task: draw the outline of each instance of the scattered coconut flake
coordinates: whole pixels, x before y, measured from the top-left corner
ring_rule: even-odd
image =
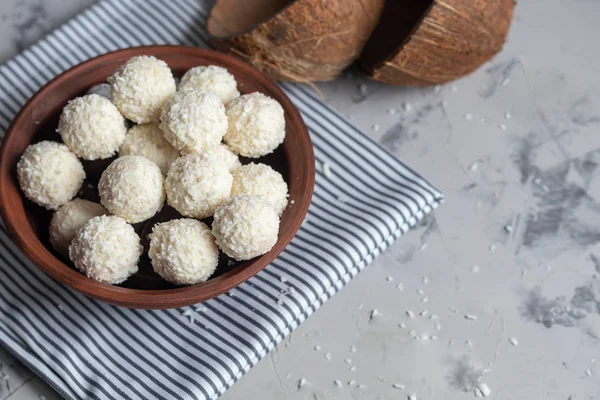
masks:
[[[46,397],[42,395],[40,395],[39,398],[41,400],[46,400]]]
[[[340,380],[334,380],[335,387],[336,386],[338,387],[341,388],[343,384],[342,383]]]
[[[380,127],[378,124],[373,124],[372,126],[372,130],[375,132],[379,131]]]
[[[472,121],[473,119],[473,114],[471,113],[465,113],[464,115],[464,119],[468,121]]]
[[[357,351],[356,347],[353,345],[350,347],[350,352],[352,353],[356,353]]]
[[[230,297],[234,297],[234,293],[232,291],[228,291],[230,292],[227,292],[227,295]]]
[[[436,340],[439,338],[435,335],[430,335],[429,338],[431,340]]]
[[[428,297],[426,296],[424,297],[422,297],[421,300],[423,303],[427,303],[428,301]]]
[[[474,265],[471,267],[471,271],[475,273],[477,273],[481,270],[480,269],[479,265]]]
[[[418,339],[422,341],[426,341],[430,339],[430,336],[425,334],[423,335],[421,335]]]
[[[510,78],[505,78],[502,82],[502,86],[505,86],[509,84],[510,82]]]
[[[322,170],[325,177],[330,178],[332,177],[332,173],[330,164],[326,162],[325,161],[322,165]]]
[[[190,316],[191,314],[192,316],[192,310],[190,309],[186,309],[186,310],[182,312],[182,315],[186,317]]]
[[[465,343],[469,346],[472,347],[473,345],[472,341],[469,339],[467,339]]]
[[[282,299],[278,299],[276,303],[279,305],[283,305],[284,304]]]
[[[511,118],[512,117],[510,112],[509,111],[505,111],[504,116],[505,119],[510,120]]]
[[[482,397],[483,397],[483,395],[481,391],[478,387],[476,387],[473,392],[475,397],[479,398]]]
[[[430,319],[435,320],[439,319],[439,316],[434,314],[433,313],[430,317]]]
[[[468,168],[468,170],[472,172],[477,170],[478,168],[478,164],[479,163],[475,162],[471,164],[470,164]]]
[[[436,329],[434,330],[440,331],[441,329],[441,325],[440,323],[436,323],[434,327]]]
[[[386,276],[386,281],[390,282],[393,281],[394,278],[392,276],[388,276],[387,278]]]
[[[349,369],[350,372],[352,372],[356,371],[356,366],[351,366]]]
[[[597,362],[595,358],[591,358],[593,359],[590,359],[590,363],[595,364],[597,363],[595,362]]]
[[[399,282],[396,286],[396,287],[399,291],[403,291],[404,289],[403,285],[400,283]]]
[[[297,385],[298,389],[300,389],[307,384],[307,380],[305,378],[301,378],[298,382],[299,383]]]
[[[504,124],[499,124],[498,127],[500,130],[505,131],[507,130],[507,126]]]
[[[429,283],[429,280],[427,276],[423,276],[422,279],[422,283],[425,284]]]
[[[475,315],[469,314],[465,314],[464,317],[465,319],[470,320],[477,320],[477,316]]]
[[[402,322],[402,323],[399,324],[400,329],[401,328],[405,328],[406,326],[406,324]]]
[[[317,345],[315,345],[314,348],[315,351],[319,351],[321,350],[321,346]]]
[[[64,306],[61,304],[57,304],[57,308],[61,311],[64,311]]]
[[[515,337],[510,337],[508,340],[510,344],[516,347],[517,345],[518,347],[519,342],[517,338]]]
[[[367,85],[365,83],[361,83],[359,86],[359,91],[361,95],[365,96],[367,93]]]
[[[496,249],[496,245],[494,244],[493,244],[489,246],[489,250],[492,251],[494,251]]]
[[[392,383],[392,388],[402,390],[406,389],[405,388],[405,386],[403,384],[395,383],[393,385]]]
[[[428,245],[427,243],[423,243],[419,248],[420,251],[421,249],[421,251],[426,249]]]
[[[412,105],[408,102],[404,102],[402,106],[402,107],[405,113],[406,112],[410,112],[412,108]]]
[[[591,376],[592,374],[592,373],[591,369],[587,368],[585,372],[587,376]]]
[[[378,316],[379,315],[379,311],[377,309],[373,309],[370,314],[370,320],[371,320]]]
[[[380,382],[384,383],[385,382],[385,378],[381,376],[378,376],[377,378]]]
[[[364,303],[361,302],[358,307],[358,310],[360,310],[364,307]]]
[[[453,307],[449,307],[448,309],[450,309],[448,310],[454,313],[458,313],[458,310],[457,309]]]
[[[292,203],[292,205],[296,203],[296,201],[295,200],[291,200],[290,203],[291,205]]]
[[[488,397],[490,396],[492,392],[488,385],[485,383],[480,383],[478,387],[484,397]]]
[[[429,312],[428,310],[424,310],[420,312],[420,316],[426,316],[430,313]]]
[[[513,231],[514,229],[512,225],[508,224],[504,226],[504,230],[508,233],[514,232]]]
[[[417,289],[416,293],[420,295],[423,295],[424,294],[424,290],[422,289]]]
[[[395,108],[391,108],[387,110],[387,114],[391,115],[395,115],[397,111]]]
[[[407,309],[406,314],[409,318],[413,319],[415,316],[414,312],[412,310],[408,310]]]
[[[356,380],[352,379],[353,380],[349,380],[347,384],[349,385],[347,386],[351,386],[355,384],[356,382]]]
[[[287,278],[283,276],[280,276],[280,280],[282,283],[286,283],[287,282]]]
[[[407,397],[408,399],[409,400],[417,400],[417,396],[416,395],[412,395],[412,394]]]
[[[413,330],[412,329],[409,333],[409,337],[410,336],[414,338],[418,337],[417,336],[415,331]]]
[[[366,390],[368,388],[367,385],[363,384],[358,384],[357,387],[359,390]]]
[[[486,121],[484,117],[481,117],[480,120],[480,122],[485,123]]]
[[[326,353],[325,355],[325,359],[329,361],[330,359],[331,361],[332,357],[331,353]]]
[[[345,360],[344,358],[344,362],[349,365],[352,364],[352,360],[350,358],[346,358]]]

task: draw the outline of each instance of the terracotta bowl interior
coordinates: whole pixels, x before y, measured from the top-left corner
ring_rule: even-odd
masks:
[[[308,132],[296,108],[278,86],[247,64],[229,56],[208,50],[176,46],[150,46],[122,50],[100,56],[83,63],[62,74],[46,85],[25,105],[8,130],[0,151],[0,211],[10,234],[26,255],[49,275],[83,293],[109,303],[136,308],[173,308],[197,303],[219,295],[240,284],[267,266],[285,247],[295,235],[307,212],[313,190],[315,173],[313,149]],[[269,253],[247,262],[236,262],[221,253],[219,266],[214,276],[206,282],[186,287],[175,287],[155,274],[145,253],[140,262],[140,271],[123,284],[116,286],[100,283],[87,277],[75,270],[71,262],[55,252],[48,240],[48,226],[52,213],[25,199],[20,191],[16,177],[16,165],[20,156],[28,145],[43,140],[61,140],[55,131],[60,113],[67,101],[83,94],[93,85],[101,83],[128,59],[137,55],[153,55],[168,63],[175,76],[180,77],[191,67],[202,65],[221,65],[235,75],[241,93],[261,92],[278,100],[285,110],[286,126],[286,140],[274,153],[256,160],[242,159],[242,163],[255,162],[267,163],[283,175],[289,185],[290,203],[282,216],[278,242]],[[113,159],[83,163],[88,176],[79,196],[98,202],[96,186],[101,173]],[[134,225],[146,249],[148,245],[147,236],[156,222],[182,217],[173,209],[166,205],[162,211],[151,220]]]

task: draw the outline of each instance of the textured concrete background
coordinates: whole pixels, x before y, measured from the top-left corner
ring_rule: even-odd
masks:
[[[475,397],[475,388],[485,382],[496,399],[599,399],[600,349],[600,175],[600,62],[594,41],[599,35],[600,2],[589,0],[522,0],[517,7],[515,20],[506,49],[480,71],[455,83],[435,89],[402,89],[367,82],[354,70],[335,82],[319,86],[330,102],[376,140],[437,185],[446,194],[446,203],[420,226],[389,249],[229,391],[222,399],[405,399],[412,393],[419,399],[459,400]],[[87,0],[6,0],[0,3],[1,62],[92,2]],[[51,389],[0,349],[0,399],[23,400],[57,397]],[[379,315],[369,318],[375,308]],[[298,389],[301,378],[307,383]]]

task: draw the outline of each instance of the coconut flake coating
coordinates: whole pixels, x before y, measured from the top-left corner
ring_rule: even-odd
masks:
[[[119,156],[130,155],[135,155],[142,156],[157,164],[163,174],[166,174],[171,164],[179,157],[179,153],[165,138],[162,131],[159,127],[157,123],[148,123],[150,124],[135,125],[129,130],[119,151]]]
[[[218,266],[219,252],[215,239],[207,225],[194,219],[177,219],[155,225],[150,236],[149,256],[155,272],[168,281],[177,285],[189,285],[206,281],[214,272]]]
[[[52,245],[60,254],[68,257],[68,250],[71,242],[75,236],[76,232],[92,218],[98,216],[107,214],[107,211],[100,204],[82,199],[76,198],[64,205],[57,211],[53,215],[50,222],[49,231],[49,238]]]
[[[228,203],[217,210],[214,216],[212,227],[212,232],[220,249],[229,256],[239,261],[248,260],[266,253],[271,250],[277,241],[280,221],[276,211],[270,203],[261,196],[249,196],[244,195],[235,197]]]
[[[230,150],[226,144],[222,143],[217,146],[211,149],[207,152],[202,154],[204,156],[213,157],[217,158],[220,163],[225,164],[230,172],[232,172],[238,168],[242,166],[238,156]]]
[[[174,162],[169,170],[165,182],[165,187],[168,204],[175,208],[178,212],[187,217],[202,219],[213,215],[217,208],[229,200],[233,178],[226,165],[222,163],[216,158],[196,153],[181,157]]]
[[[241,95],[237,88],[237,83],[233,75],[226,69],[222,67],[214,65],[208,66],[200,66],[192,68],[185,73],[181,80],[179,90],[192,89],[200,89],[210,91],[216,94],[225,105]]]
[[[76,156],[89,160],[93,160],[109,158],[115,154],[123,142],[127,131],[125,120],[113,103],[106,98],[97,94],[90,94],[70,100],[62,111],[57,129],[63,141]]]
[[[277,101],[259,92],[243,95],[229,103],[227,108],[228,130],[224,139],[232,151],[243,156],[254,158],[260,157],[270,153],[274,150],[285,140],[285,121],[283,108]]]
[[[231,195],[232,197],[240,195],[252,195],[263,196],[267,201],[271,203],[280,216],[287,205],[288,187],[281,174],[265,164],[259,164],[251,163],[241,167],[232,173],[233,177],[233,181]]]
[[[69,257],[78,269],[87,276],[99,281],[111,284],[119,284],[138,271],[138,261],[143,249],[139,237],[131,226],[124,219],[114,216],[97,216],[89,220],[76,234],[69,247]]]
[[[112,162],[102,174],[98,185],[98,189],[102,205],[112,214],[116,215],[131,223],[137,223],[148,219],[153,216],[161,209],[165,199],[164,184],[164,179],[159,167],[151,161],[144,157],[131,155],[127,155],[119,158]]]
[[[176,93],[167,103],[162,111],[160,127],[163,131],[166,138],[175,148],[184,154],[189,154],[197,152],[205,152],[218,145],[227,131],[228,124],[224,105],[218,97],[211,92],[201,90],[187,89]]]
[[[170,69],[165,62],[152,56],[137,56],[130,59],[115,72],[108,80],[111,85],[112,100],[123,116],[138,124],[153,122],[158,120],[162,108],[167,101],[176,91],[176,84]]]
[[[47,140],[28,146],[17,164],[17,175],[20,187],[28,199],[47,209],[55,210],[72,199],[78,192],[86,176],[83,166],[77,157],[63,144]]]

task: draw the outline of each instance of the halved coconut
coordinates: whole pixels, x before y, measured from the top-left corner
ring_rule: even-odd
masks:
[[[379,20],[385,0],[216,0],[207,23],[207,30],[212,38],[213,45],[222,50],[227,49],[242,56],[258,69],[277,80],[306,82],[331,80],[337,76],[357,58]]]
[[[387,1],[380,21],[366,45],[360,57],[360,65],[374,80],[400,85],[426,86],[444,83],[471,73],[501,50],[505,41],[510,25],[515,4],[513,0],[443,0],[401,1]]]

